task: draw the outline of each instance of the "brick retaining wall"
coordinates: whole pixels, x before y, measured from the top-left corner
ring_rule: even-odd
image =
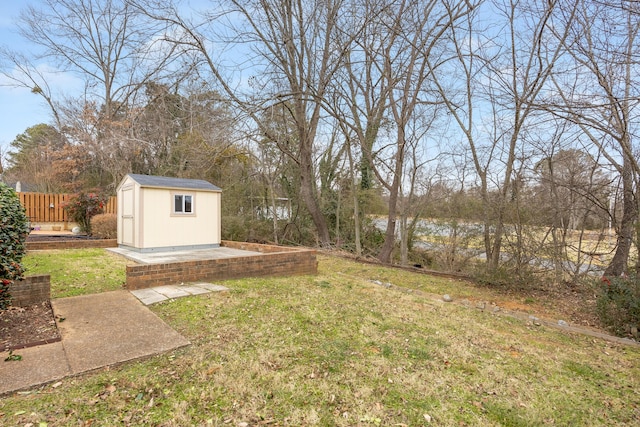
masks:
[[[294,252],[309,251],[310,249],[305,248],[291,247],[281,246],[270,244],[265,244],[223,240],[221,242],[221,246],[242,250],[258,252],[264,253],[287,252]]]
[[[27,276],[22,280],[17,281],[10,285],[10,294],[12,298],[11,305],[18,307],[25,307],[50,300],[50,275],[36,275],[32,276]]]
[[[238,249],[260,252],[262,254],[232,258],[179,262],[166,264],[132,265],[126,267],[126,282],[125,287],[130,290],[187,282],[219,280],[249,277],[317,274],[316,250],[237,242],[223,241],[222,246]]]
[[[99,248],[104,248],[117,247],[117,239],[70,239],[68,240],[63,240],[57,241],[53,240],[49,241],[34,241],[25,243],[27,251],[32,250],[70,249]]]

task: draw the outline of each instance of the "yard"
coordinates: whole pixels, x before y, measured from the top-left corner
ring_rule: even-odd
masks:
[[[553,306],[534,299],[502,294],[461,281],[359,263],[325,255],[319,257],[319,275],[225,281],[231,292],[184,298],[152,306],[151,310],[193,343],[186,349],[83,376],[0,399],[0,424],[11,425],[216,425],[241,426],[274,425],[401,426],[434,425],[440,426],[637,425],[640,419],[640,347],[615,344],[580,335],[573,335],[474,307],[442,302],[437,296],[449,293],[455,300],[488,301],[554,316],[563,316],[563,305]],[[54,298],[113,289],[121,284],[123,265],[101,250],[93,253],[79,250],[27,256],[25,261],[30,273],[56,268],[52,281]],[[91,259],[103,260],[83,270]]]

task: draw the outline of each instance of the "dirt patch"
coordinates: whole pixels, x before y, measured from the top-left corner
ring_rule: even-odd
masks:
[[[531,313],[539,316],[560,319],[574,325],[606,330],[600,321],[596,313],[596,290],[587,285],[572,285],[564,284],[543,284],[526,288],[504,288],[498,287],[493,289],[503,301],[498,304],[505,308],[518,311]]]
[[[59,341],[60,338],[50,301],[41,303],[26,307],[11,307],[5,310],[0,310],[0,351],[4,351],[17,349]]]

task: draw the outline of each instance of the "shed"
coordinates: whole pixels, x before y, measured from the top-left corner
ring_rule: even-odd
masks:
[[[117,188],[117,243],[121,247],[142,252],[166,251],[185,249],[201,249],[219,247],[221,240],[221,189],[205,180],[200,180],[133,174],[127,174]]]

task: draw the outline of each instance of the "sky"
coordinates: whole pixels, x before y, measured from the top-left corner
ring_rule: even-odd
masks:
[[[41,97],[31,93],[28,89],[11,88],[6,86],[7,80],[0,76],[0,152],[4,153],[10,143],[18,134],[22,133],[29,127],[41,123],[47,123],[51,122],[49,111]],[[5,46],[18,50],[28,50],[32,47],[24,42],[18,34],[15,22],[20,10],[26,6],[26,2],[0,0],[0,45]]]
[[[30,127],[42,123],[52,124],[52,117],[50,111],[43,98],[24,88],[16,88],[7,86],[8,81],[5,76],[0,76],[0,158],[5,155],[9,145],[16,137]],[[0,46],[9,48],[16,51],[25,52],[33,51],[35,47],[18,34],[16,22],[21,10],[30,5],[37,7],[41,0],[0,0]],[[82,90],[82,83],[76,76],[53,69],[49,64],[41,63],[37,65],[40,71],[46,71],[47,79],[53,93],[59,97],[63,95],[78,95]],[[180,4],[187,8],[195,8],[207,3],[207,0],[183,0]]]

